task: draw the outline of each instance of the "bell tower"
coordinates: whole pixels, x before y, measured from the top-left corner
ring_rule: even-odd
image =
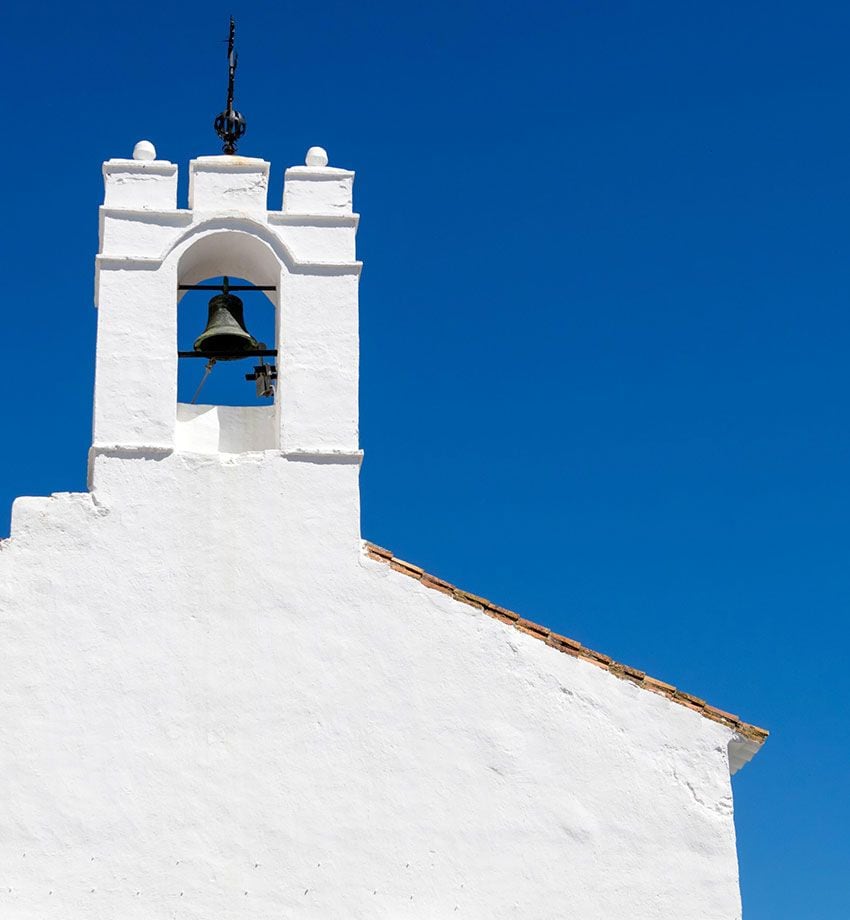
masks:
[[[151,142],[138,142],[131,158],[108,160],[103,167],[105,194],[99,221],[100,246],[96,261],[95,301],[98,312],[93,437],[90,459],[90,487],[96,491],[103,466],[111,459],[202,457],[231,461],[242,454],[256,463],[283,462],[346,468],[355,474],[350,484],[354,493],[361,454],[358,441],[358,284],[361,265],[354,254],[358,215],[352,211],[353,172],[329,166],[325,150],[311,147],[304,165],[286,169],[281,210],[268,209],[269,161],[234,155],[203,156],[189,162],[189,207],[177,208],[177,164],[158,158]],[[272,400],[264,406],[188,405],[177,401],[177,378],[178,358],[177,323],[185,290],[222,275],[245,280],[263,291],[276,309],[275,338],[268,351],[278,368]],[[248,372],[256,362],[245,361]]]
[[[221,453],[276,449],[286,455],[350,455],[358,453],[357,416],[358,352],[357,294],[360,263],[356,261],[354,242],[358,218],[352,211],[353,172],[327,166],[327,156],[319,147],[310,150],[306,165],[286,170],[282,210],[269,211],[266,199],[270,164],[264,160],[232,155],[200,157],[189,164],[189,208],[177,208],[177,165],[157,158],[151,144],[140,141],[132,159],[111,159],[104,164],[105,196],[100,212],[100,245],[96,268],[98,324],[93,450],[95,454],[118,450],[213,452],[216,430]],[[280,374],[272,406],[264,407],[189,407],[177,403],[177,316],[185,289],[222,275],[247,279],[264,290],[276,309],[275,351]]]
[[[304,165],[286,169],[281,209],[269,210],[267,196],[270,163],[262,159],[226,154],[200,157],[190,162],[188,208],[177,207],[178,165],[158,157],[151,142],[138,142],[131,158],[107,160],[103,167],[105,194],[99,217],[99,252],[96,259],[95,301],[98,312],[92,447],[89,460],[89,485],[95,500],[125,504],[143,492],[150,495],[181,488],[207,506],[217,505],[216,517],[241,517],[247,543],[273,519],[286,529],[310,528],[315,542],[288,536],[305,553],[334,545],[352,561],[360,557],[358,405],[358,285],[361,266],[354,253],[358,216],[352,210],[353,172],[329,166],[325,150],[311,147]],[[275,340],[264,344],[278,371],[273,394],[265,406],[194,405],[178,402],[177,382],[178,356],[177,323],[185,290],[223,276],[244,280],[263,291],[275,309]],[[246,373],[257,365],[250,342],[243,363]],[[198,328],[195,348],[211,345]],[[17,518],[26,513],[26,504],[16,504]]]
[[[151,142],[139,141],[131,159],[111,159],[104,164],[105,197],[100,213],[100,244],[96,267],[95,298],[99,312],[94,415],[93,455],[117,451],[211,453],[280,452],[283,456],[358,457],[357,410],[358,358],[357,290],[360,265],[355,258],[356,215],[352,212],[353,172],[330,167],[325,150],[311,147],[304,166],[286,170],[282,210],[269,210],[267,198],[270,164],[265,160],[237,155],[237,143],[246,132],[246,119],[233,107],[236,68],[235,23],[230,19],[226,108],[214,120],[224,154],[190,161],[188,209],[177,208],[177,165],[158,158]],[[258,390],[275,397],[272,406],[248,408],[188,405],[177,403],[177,360],[206,357],[210,371],[216,360],[260,359]],[[244,287],[263,291],[275,307],[275,342],[270,350],[252,337],[243,323],[241,302],[228,284],[227,275],[249,280]],[[177,317],[183,293],[197,286],[221,291],[210,302],[209,322],[190,352],[177,352]],[[276,358],[280,368],[277,388],[263,359]],[[199,284],[224,275],[222,285]]]
[[[99,218],[99,252],[96,260],[95,301],[98,312],[93,432],[89,469],[90,488],[95,495],[107,489],[129,489],[138,474],[152,475],[150,460],[163,475],[170,469],[177,477],[187,464],[218,464],[224,471],[239,467],[286,479],[286,485],[265,483],[266,494],[281,495],[297,480],[297,495],[351,512],[337,517],[359,552],[358,474],[361,457],[358,440],[358,284],[361,265],[354,254],[358,216],[352,210],[353,172],[329,166],[327,153],[317,146],[308,150],[305,165],[286,169],[281,208],[270,211],[267,198],[270,162],[236,154],[236,144],[245,132],[245,119],[232,105],[236,60],[231,23],[227,107],[214,121],[225,152],[189,162],[188,207],[177,207],[178,165],[159,157],[150,141],[137,142],[131,158],[109,159],[103,166],[105,192]],[[177,381],[178,361],[191,361],[200,371],[204,364],[194,359],[241,360],[269,400],[265,405],[241,406],[179,403]],[[196,329],[193,351],[177,351],[178,315],[187,289],[214,288],[207,329]],[[238,288],[260,289],[275,309],[274,341],[259,343],[242,319]],[[218,489],[227,492],[226,501],[237,501],[234,485],[221,481],[211,487],[210,502]],[[290,494],[286,511],[292,518],[295,498]]]

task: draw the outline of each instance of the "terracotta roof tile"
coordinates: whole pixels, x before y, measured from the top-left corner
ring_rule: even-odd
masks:
[[[453,592],[453,597],[457,600],[461,602],[480,609],[484,609],[485,606],[489,606],[489,602],[475,595],[457,588],[455,588]]]
[[[676,687],[674,686],[647,675],[644,679],[644,686],[657,692],[667,695],[673,695],[676,691]]]
[[[582,645],[574,640],[555,633],[550,632],[547,638],[547,643],[561,651],[571,654],[575,656],[579,656],[582,650]]]
[[[497,605],[491,605],[484,609],[486,613],[492,617],[507,623],[515,623],[520,619],[519,615],[512,611],[506,609]]]
[[[390,567],[405,574],[420,578],[424,574],[423,570],[419,567],[405,561],[392,557],[389,560]]]
[[[682,691],[677,691],[676,695],[679,700],[687,703],[697,709],[703,709],[707,706],[706,701]]]
[[[549,629],[533,622],[520,617],[515,623],[515,627],[528,634],[536,636],[543,639],[547,639],[550,633]]]
[[[366,541],[364,545],[367,557],[390,566],[395,571],[420,581],[422,585],[447,595],[544,642],[556,650],[584,660],[607,671],[618,678],[626,680],[659,694],[714,721],[735,729],[739,734],[760,745],[768,736],[767,730],[740,720],[737,716],[707,704],[704,700],[679,690],[672,685],[647,675],[642,671],[614,661],[608,656],[585,647],[575,640],[552,632],[546,627],[523,618],[516,613],[494,604],[486,599],[458,588],[412,564],[397,558],[388,550]]]
[[[611,662],[608,668],[611,672],[622,679],[628,680],[633,683],[642,684],[645,678],[645,672],[638,670],[617,662]]]
[[[420,579],[422,583],[428,587],[450,595],[455,591],[454,586],[438,578],[427,573],[424,573]]]
[[[729,713],[712,706],[706,705],[706,711],[711,713],[713,717],[721,721],[735,723],[740,722],[739,716],[734,714]]]
[[[593,663],[608,668],[615,663],[612,658],[600,652],[587,648],[583,648],[583,652],[582,656]]]

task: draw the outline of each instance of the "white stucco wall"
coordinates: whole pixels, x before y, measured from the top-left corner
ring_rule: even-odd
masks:
[[[182,452],[206,454],[229,454],[270,450],[277,446],[274,406],[221,406],[178,403],[175,436],[175,449]]]
[[[0,546],[0,913],[3,920],[239,920],[472,917],[535,920],[736,920],[740,907],[727,747],[731,730],[569,655],[366,557],[360,539],[357,434],[348,428],[351,375],[356,392],[356,289],[323,282],[354,274],[283,262],[283,350],[296,365],[270,450],[215,452],[211,426],[187,440],[190,426],[225,419],[205,407],[175,409],[172,327],[177,267],[166,244],[154,266],[101,262],[101,314],[96,425],[89,494],[20,499],[14,505],[12,538]],[[110,292],[122,289],[130,298],[158,290],[170,305],[158,322],[167,340],[127,377],[130,394],[110,391],[112,351],[132,336],[133,312]],[[339,365],[319,399],[310,389],[310,341]],[[300,442],[286,440],[288,410],[305,412]],[[340,398],[330,424],[310,422],[309,413]],[[223,216],[234,232],[247,232],[243,216]],[[255,429],[237,412],[228,430]],[[287,290],[302,298],[289,322]],[[223,170],[205,188],[221,191]]]

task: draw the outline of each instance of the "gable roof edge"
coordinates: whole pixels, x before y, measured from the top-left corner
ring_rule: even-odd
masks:
[[[646,690],[662,696],[736,732],[730,743],[730,772],[734,773],[754,756],[769,735],[768,730],[743,721],[738,716],[710,705],[706,701],[650,676],[644,672],[615,661],[608,656],[585,647],[577,641],[553,632],[546,627],[524,618],[515,612],[494,604],[487,599],[463,590],[393,555],[391,551],[364,540],[363,545],[368,557],[420,582],[424,586],[447,595],[544,642],[554,649],[585,661],[607,671],[617,678],[626,680]]]

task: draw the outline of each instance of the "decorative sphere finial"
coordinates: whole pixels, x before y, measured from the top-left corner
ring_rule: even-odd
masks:
[[[312,167],[325,167],[328,163],[328,155],[326,150],[319,146],[312,146],[307,152],[305,159],[306,165]]]
[[[133,160],[156,160],[156,150],[153,144],[147,140],[141,140],[135,144],[133,152]]]

